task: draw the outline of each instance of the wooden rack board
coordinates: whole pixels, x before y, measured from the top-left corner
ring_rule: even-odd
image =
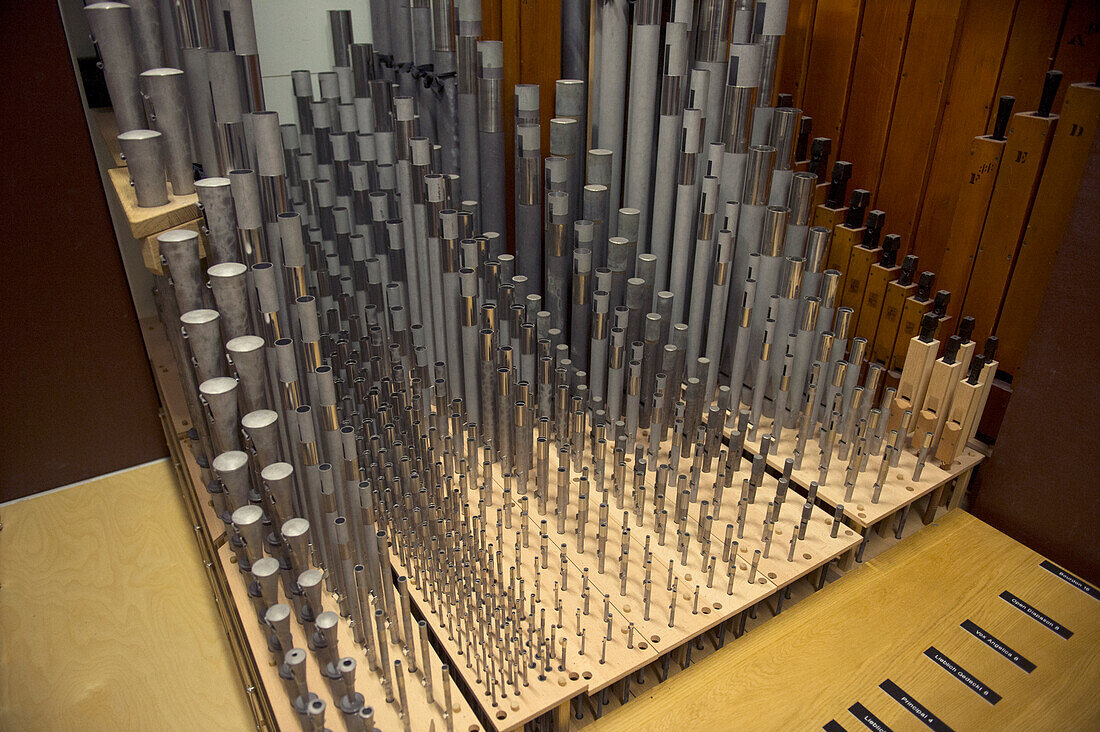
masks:
[[[818,497],[832,506],[843,504],[846,518],[861,530],[869,528],[890,517],[919,499],[936,491],[940,491],[953,481],[962,478],[964,488],[971,472],[985,457],[969,447],[948,470],[943,470],[930,455],[923,469],[919,480],[912,480],[918,456],[910,450],[903,451],[895,468],[891,468],[877,503],[871,501],[881,456],[870,456],[867,467],[858,475],[851,499],[846,500],[844,483],[847,461],[840,458],[840,445],[835,443],[826,482],[818,486]],[[792,480],[804,489],[808,489],[810,482],[819,480],[819,460],[815,437],[811,437],[801,469],[792,471]],[[780,440],[767,457],[768,466],[782,472],[786,458],[793,457],[797,441],[797,429],[783,429]],[[745,439],[745,449],[754,455],[760,453],[760,442],[771,430],[772,419],[763,416],[755,440]]]
[[[569,640],[566,666],[543,679],[529,678],[529,684],[516,695],[495,700],[449,627],[454,623],[433,611],[424,594],[412,593],[415,602],[483,707],[484,714],[498,730],[512,729],[576,699],[593,696],[675,653],[690,653],[691,642],[821,568],[858,545],[861,537],[849,527],[841,527],[836,538],[830,538],[832,516],[815,506],[804,538],[791,561],[787,561],[790,537],[801,518],[803,500],[791,490],[781,509],[769,558],[760,560],[754,583],[747,582],[754,550],[761,546],[759,534],[768,503],[776,497],[777,479],[767,475],[746,513],[744,538],[740,540],[733,595],[727,593],[726,562],[721,560],[726,522],[735,522],[741,479],[749,477],[749,463],[743,462],[712,531],[712,552],[717,558],[713,587],[709,587],[700,545],[693,542],[684,565],[675,546],[675,526],[667,528],[665,545],[659,544],[652,510],[642,511],[640,523],[630,510],[626,592],[621,594],[619,556],[623,533],[622,514],[632,507],[632,501],[609,490],[604,573],[599,572],[597,533],[600,496],[592,483],[584,552],[577,546],[579,476],[571,477],[569,510],[564,533],[558,533],[556,482],[552,480],[544,513],[530,483],[527,494],[505,496],[506,480],[497,466],[494,471],[492,495],[484,495],[488,544],[502,552],[506,565],[517,567],[530,592],[538,574],[541,602],[549,601],[548,618],[555,623],[553,599],[557,593],[563,609],[561,635]],[[689,531],[698,530],[700,501],[714,499],[714,474],[704,474],[695,501],[689,509]],[[650,618],[644,619],[644,558],[646,532],[652,536],[653,563]],[[587,646],[585,656],[579,656],[578,609],[583,609],[582,572],[587,568],[591,592],[588,614],[579,614]],[[606,594],[612,615],[612,636],[603,655],[603,598]],[[669,561],[678,592],[674,628],[668,623],[672,596],[668,583]],[[535,569],[541,560],[541,533],[544,525],[547,536],[547,568]],[[646,482],[647,506],[651,509],[656,473],[649,471]],[[527,505],[528,548],[522,548],[523,505]],[[563,543],[567,575],[565,591],[561,589]],[[632,486],[633,457],[626,457],[628,481]],[[557,475],[556,455],[551,454],[550,475]],[[497,516],[504,526],[511,522],[512,529],[495,530]],[[518,540],[522,557],[516,562],[514,546]],[[668,461],[667,444],[657,462]],[[394,562],[400,562],[400,552],[394,551]]]
[[[107,174],[118,197],[134,238],[140,240],[200,218],[197,194],[178,196],[168,193],[169,202],[163,206],[151,207],[138,207],[135,193],[131,183],[128,168],[112,168]]]
[[[247,589],[247,580],[237,567],[237,558],[226,544],[218,550],[218,558],[232,595],[232,600],[241,617],[244,633],[255,660],[264,693],[272,700],[271,709],[278,729],[293,730],[300,726],[299,718],[280,679],[276,659],[282,652],[273,652],[268,649],[267,631],[261,625]],[[343,618],[338,627],[337,655],[354,657],[357,663],[355,688],[374,709],[375,726],[383,730],[399,730],[402,726],[401,716],[395,706],[385,702],[386,694],[379,675],[370,671],[361,648],[354,644],[350,624]],[[419,664],[416,672],[409,672],[407,663],[405,684],[414,727],[426,729],[433,724],[440,731],[448,728],[444,719],[442,663],[433,650],[430,665],[433,678],[434,703],[427,702]],[[316,656],[311,655],[307,662],[308,689],[326,701],[326,727],[339,730],[343,722],[337,722],[336,717],[342,716],[331,689],[322,675]],[[454,730],[481,729],[472,711],[460,693],[452,687],[451,698]],[[303,627],[296,622],[290,622],[296,648],[308,648]],[[401,645],[387,641],[391,659],[407,660]],[[321,594],[325,610],[337,611],[335,599],[327,592]],[[285,595],[280,581],[280,601],[291,604]],[[420,650],[418,642],[414,651],[420,659]]]
[[[185,424],[189,420],[175,363],[162,325],[154,318],[140,321],[162,406],[161,421],[179,483],[226,632],[235,651],[235,660],[260,730],[295,730],[302,725],[278,676],[278,668],[247,592],[247,582],[236,566],[236,557],[228,546],[225,525],[218,516],[205,489],[201,471],[187,444]],[[356,688],[375,709],[375,725],[384,730],[398,730],[403,726],[394,706],[386,704],[378,674],[369,672],[363,650],[353,644],[348,620],[342,617],[338,629],[340,653],[357,659]],[[447,728],[442,716],[442,660],[433,654],[432,667],[436,704],[428,706],[419,674],[409,674],[406,687],[415,727],[433,725],[441,732]],[[323,680],[313,654],[307,661],[309,689],[327,702],[326,727],[336,730],[345,729],[327,684]],[[453,729],[463,731],[480,729],[477,718],[459,690],[452,685]],[[306,647],[301,626],[292,621],[292,633],[302,649]],[[336,610],[336,602],[330,593],[321,593],[326,610]],[[404,658],[401,646],[390,645],[391,658]]]
[[[664,730],[670,728],[670,713],[682,729],[820,729],[833,718],[846,730],[884,728],[860,723],[849,711],[858,701],[892,730],[929,729],[908,705],[885,694],[882,683],[889,678],[935,715],[945,729],[1094,729],[1100,719],[1100,704],[1095,693],[1095,647],[1100,634],[1100,611],[1094,590],[1035,553],[962,511],[952,511],[904,542],[871,561],[868,568],[842,578],[836,586],[809,599],[720,654],[716,654],[595,724],[593,730]],[[995,704],[924,654],[932,645],[1002,697]],[[1006,590],[1073,632],[1065,638],[1005,598]],[[1030,671],[1020,664],[1021,658],[1034,664]],[[985,634],[966,629],[968,620]],[[889,606],[875,601],[889,597]]]

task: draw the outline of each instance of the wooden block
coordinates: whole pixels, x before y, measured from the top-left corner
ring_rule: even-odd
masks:
[[[1034,198],[1057,116],[1039,117],[1032,113],[1017,113],[1010,122],[1004,153],[990,201],[989,210],[961,311],[976,318],[974,339],[982,343],[993,331],[1008,284],[1018,249]]]
[[[901,285],[896,281],[892,281],[887,286],[883,301],[882,312],[876,332],[875,341],[871,350],[871,358],[888,369],[892,368],[894,348],[896,343],[905,302],[917,291],[918,284],[914,282],[907,285]]]
[[[836,142],[840,140],[843,122],[846,113],[848,96],[864,4],[863,0],[817,0],[813,26],[814,30],[802,99],[802,109],[814,118],[815,135],[829,137]],[[839,150],[839,144],[834,144],[826,170],[830,170]]]
[[[158,238],[159,234],[165,232],[158,232],[158,234],[146,237],[142,241],[142,258],[147,269],[159,276],[166,276],[161,258]],[[205,260],[208,256],[207,240],[203,229],[204,221],[202,218],[173,227],[168,230],[187,230],[196,231],[199,235],[200,257]]]
[[[779,92],[791,93],[795,107],[802,108],[805,89],[805,81],[812,43],[814,36],[813,29],[817,0],[805,0],[793,4],[788,11],[786,28],[780,48],[776,86]]]
[[[965,3],[961,0],[915,0],[902,69],[902,78],[898,87],[879,184],[871,189],[876,194],[872,205],[887,212],[891,220],[890,230],[900,235],[908,247],[911,243],[944,102],[946,82],[949,76],[959,34],[958,19]]]
[[[918,336],[923,315],[931,310],[933,303],[932,299],[921,300],[915,295],[905,299],[899,321],[898,333],[895,341],[890,363],[887,368],[894,369],[901,369],[906,359],[911,339]]]
[[[823,203],[815,208],[813,222],[813,226],[823,226],[833,231],[835,227],[843,222],[848,210],[847,206],[836,208],[829,207]],[[820,193],[822,186],[818,185],[818,190]]]
[[[855,245],[852,249],[848,264],[842,279],[843,285],[841,292],[841,307],[851,307],[853,311],[852,322],[858,325],[858,321],[872,264],[878,260],[882,251],[881,246],[869,249],[861,245]]]
[[[973,138],[966,159],[966,166],[961,172],[961,186],[958,190],[957,202],[949,231],[943,240],[942,265],[938,270],[940,285],[955,294],[948,304],[947,313],[958,318],[962,312],[966,287],[972,272],[994,185],[996,180],[1005,143],[986,136]]]
[[[982,389],[980,381],[972,385],[968,380],[962,380],[956,385],[954,394],[935,453],[936,458],[942,468],[948,471],[965,447],[968,436],[966,431],[977,405]]]
[[[139,207],[130,179],[129,172],[127,168],[115,168],[108,171],[109,178],[118,197],[134,238],[139,240],[149,236],[194,220],[200,217],[197,194],[176,196],[169,193],[169,203],[158,207]]]
[[[919,411],[913,413],[916,424],[915,435],[919,437],[931,432],[933,436],[933,452],[940,438],[961,374],[961,365],[957,360],[949,364],[941,357],[933,365]]]
[[[999,365],[998,361],[994,360],[989,362],[984,365],[979,379],[982,389],[970,421],[967,432],[969,439],[973,439],[978,429],[991,393],[995,384],[995,378]]]
[[[837,269],[841,274],[838,284],[838,293],[843,296],[845,279],[848,269],[848,263],[853,249],[857,242],[861,241],[866,228],[862,226],[856,228],[850,227],[844,223],[839,223],[834,228],[830,243],[825,269]]]
[[[912,337],[909,342],[902,372],[888,426],[888,431],[900,430],[903,413],[908,410],[914,413],[908,425],[910,433],[914,430],[918,411],[923,401],[939,345],[938,340],[923,341],[918,337]]]
[[[873,359],[874,348],[882,314],[888,285],[896,280],[901,270],[900,264],[889,267],[884,267],[879,264],[873,264],[869,270],[863,300],[859,308],[855,331],[855,336],[865,338],[868,342],[868,350],[869,358]]]
[[[986,120],[997,100],[994,94],[1017,0],[968,0],[960,20],[961,33],[950,78],[946,101],[935,142],[935,150],[920,212],[917,231],[911,247],[928,269],[938,272],[943,277],[952,277],[952,271],[941,259],[945,245],[951,245],[953,237],[953,218],[963,208],[958,198],[966,192],[960,190],[960,182],[967,180],[965,172],[971,164],[968,149],[975,134],[985,130],[978,120]],[[961,306],[962,288],[948,287],[957,294],[956,306]]]
[[[865,4],[847,109],[840,140],[839,159],[850,161],[853,165],[851,184],[855,188],[873,189],[878,183],[897,87],[901,80],[900,73],[914,0],[897,0],[893,2],[870,2]]]
[[[1055,54],[1067,4],[1066,0],[1018,0],[996,91],[993,100],[1005,95],[1016,97],[1016,109],[1022,111],[1036,109],[1039,104],[1044,73],[1052,67],[1051,62]],[[995,114],[990,114],[985,130],[987,134],[992,132]],[[1095,75],[1095,59],[1090,75]]]
[[[1090,148],[1100,122],[1100,87],[1089,84],[1073,84],[1067,92],[1060,120],[1056,129],[1002,308],[996,326],[996,332],[1000,340],[998,355],[1002,369],[1015,376],[1022,365],[1058,248],[1061,243],[1087,163]]]

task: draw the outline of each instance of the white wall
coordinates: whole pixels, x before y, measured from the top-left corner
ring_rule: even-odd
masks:
[[[333,63],[328,14],[328,10],[350,10],[352,14],[352,27],[355,42],[371,42],[369,7],[365,0],[254,0],[254,14],[267,109],[278,112],[281,122],[297,122],[290,75],[292,70],[307,69],[314,73],[331,70]],[[314,94],[318,92],[314,77]]]

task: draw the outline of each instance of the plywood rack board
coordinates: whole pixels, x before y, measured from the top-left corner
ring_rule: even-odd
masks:
[[[955,507],[961,501],[972,471],[986,457],[970,447],[945,471],[930,456],[923,468],[919,480],[912,479],[917,462],[917,454],[912,450],[902,451],[896,468],[891,469],[876,503],[871,500],[881,457],[870,456],[868,467],[858,474],[851,499],[845,499],[845,474],[848,461],[841,457],[841,446],[836,444],[824,484],[819,484],[817,496],[830,506],[843,504],[846,519],[862,531],[894,516],[928,494],[940,493],[954,482],[958,493],[952,497]],[[794,455],[797,439],[797,429],[784,429],[778,444],[767,455],[767,464],[773,470],[782,471],[786,460]],[[801,468],[792,472],[792,481],[807,490],[811,482],[820,480],[819,463],[816,447],[804,460]],[[771,418],[763,417],[755,440],[745,439],[745,449],[759,455],[761,439],[771,431]]]
[[[601,574],[596,554],[599,494],[595,492],[583,552],[577,547],[575,513],[565,523],[565,534],[557,533],[556,496],[551,495],[543,512],[533,494],[505,496],[506,482],[499,469],[494,473],[485,536],[510,564],[520,543],[520,575],[533,592],[537,574],[543,606],[553,608],[552,598],[561,598],[561,627],[553,631],[567,640],[565,665],[555,658],[550,672],[530,671],[529,685],[518,695],[490,699],[478,663],[467,666],[468,650],[443,613],[437,612],[416,585],[416,573],[410,570],[410,593],[416,614],[427,621],[440,651],[431,664],[435,675],[446,661],[483,709],[477,717],[455,685],[456,730],[487,724],[498,729],[514,729],[528,722],[566,724],[571,710],[597,710],[608,702],[608,689],[629,697],[630,682],[639,685],[669,676],[671,659],[677,668],[686,666],[706,647],[718,647],[741,632],[748,614],[770,599],[778,612],[785,591],[801,577],[817,581],[828,565],[860,543],[859,532],[842,525],[832,537],[832,514],[817,506],[811,512],[804,537],[790,554],[790,540],[802,516],[804,499],[791,489],[779,510],[768,557],[760,557],[752,584],[748,582],[754,551],[762,548],[762,520],[777,492],[776,478],[765,475],[752,504],[746,506],[743,537],[739,541],[732,593],[727,592],[728,575],[722,552],[727,523],[736,524],[740,482],[749,475],[749,461],[743,461],[713,523],[711,553],[717,557],[714,575],[710,582],[698,539],[693,539],[684,564],[675,545],[675,526],[668,527],[665,546],[659,543],[652,510],[642,511],[640,521],[631,510],[626,594],[620,594],[619,555],[623,535],[622,510],[632,509],[632,497],[608,493],[606,566]],[[162,423],[226,629],[238,652],[240,669],[260,726],[292,729],[297,722],[245,584],[227,540],[224,524],[214,511],[186,439],[189,422],[170,347],[160,322],[148,318],[142,326],[163,405]],[[363,694],[384,694],[351,641],[349,625],[340,622],[340,651],[360,659],[356,685]],[[690,533],[698,532],[701,501],[714,502],[714,473],[705,474],[686,518]],[[650,617],[645,619],[642,561],[646,534],[651,534],[652,574]],[[311,661],[310,689],[328,700],[330,712],[336,708]],[[672,595],[668,587],[670,561],[677,594],[674,628],[668,625]],[[612,615],[612,639],[604,645],[604,594]],[[383,727],[391,708],[375,712],[380,728],[400,726],[396,715]],[[548,537],[547,568],[539,567],[542,526]],[[403,573],[400,537],[391,546],[395,569]],[[498,510],[503,523],[506,506],[511,506],[510,529],[494,529]],[[589,578],[588,615],[581,591],[585,568]],[[652,509],[654,472],[646,484],[647,505]],[[568,584],[565,590],[553,586],[561,580],[563,555]],[[579,478],[574,477],[570,488],[575,506]],[[578,617],[584,636],[584,657],[577,629]],[[421,685],[409,683],[410,696],[422,691]],[[529,544],[524,548],[521,533],[525,521]],[[437,707],[437,730],[445,729]],[[669,460],[666,446],[660,459]],[[324,602],[336,605],[327,593]],[[441,681],[435,683],[437,701]]]
[[[259,621],[257,610],[249,596],[246,579],[237,566],[237,558],[228,545],[224,524],[214,511],[199,468],[186,444],[187,412],[169,344],[160,323],[154,319],[143,319],[142,328],[162,403],[162,422],[179,483],[185,499],[227,634],[234,646],[245,689],[253,706],[258,728],[292,730],[301,726],[279,675],[276,655],[268,648],[268,633]],[[435,679],[436,703],[428,704],[419,673],[409,673],[406,685],[412,716],[416,723],[442,730],[447,728],[442,714],[443,682],[441,675],[442,661],[435,655],[430,665]],[[375,725],[382,729],[401,729],[402,723],[395,707],[384,702],[386,695],[378,675],[369,671],[362,653],[354,653],[359,663],[356,675],[356,690],[374,703]],[[343,729],[343,723],[334,720],[341,713],[312,656],[307,662],[308,688],[327,702],[326,725],[333,729]],[[453,723],[456,730],[480,729],[473,712],[457,689],[453,689]],[[352,655],[353,647],[350,625],[343,619],[338,628],[338,647],[340,655]],[[307,648],[303,627],[292,622],[291,631],[298,647]],[[336,610],[336,602],[330,594],[323,593],[324,610]],[[391,658],[401,658],[400,646],[391,644]]]
[[[673,712],[676,726],[685,729],[864,729],[865,710],[891,729],[1094,729],[1100,722],[1100,702],[1095,693],[1097,644],[1100,640],[1100,603],[1097,590],[963,511],[953,511],[879,557],[740,640],[737,645],[713,655],[591,726],[593,732],[668,730]],[[889,695],[896,689],[923,707],[941,726],[928,725],[912,705]],[[937,655],[949,660],[952,672],[929,657]],[[783,699],[782,703],[762,704],[760,699]]]

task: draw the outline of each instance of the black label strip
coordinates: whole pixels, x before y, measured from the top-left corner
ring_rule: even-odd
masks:
[[[961,624],[962,628],[995,651],[1029,674],[1036,668],[1035,664],[1014,650],[1005,643],[986,631],[971,620],[967,619]]]
[[[933,646],[924,651],[925,655],[944,669],[954,677],[991,704],[995,704],[1001,700],[1001,696],[988,687],[958,665]]]
[[[857,702],[850,707],[848,711],[869,729],[875,732],[892,732],[891,728],[884,723],[859,702]]]
[[[1091,597],[1100,600],[1100,590],[1074,575],[1059,567],[1048,560],[1044,560],[1040,566],[1054,574],[1061,579],[1080,590]]]
[[[1000,597],[1038,622],[1051,630],[1064,639],[1069,639],[1073,634],[1073,632],[1013,594],[1006,590],[1001,593]]]
[[[904,708],[910,712],[927,727],[938,732],[953,732],[952,728],[946,724],[908,694],[901,689],[898,685],[888,678],[879,685],[882,690]]]
[[[847,732],[847,730],[835,720],[831,720],[822,727],[827,732]]]

